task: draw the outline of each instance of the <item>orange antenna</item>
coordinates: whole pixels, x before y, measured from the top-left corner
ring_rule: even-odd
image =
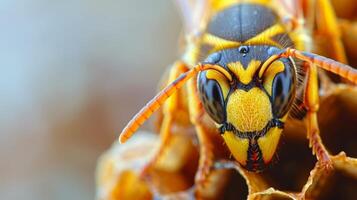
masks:
[[[198,72],[203,71],[209,69],[213,69],[218,71],[226,75],[229,80],[233,80],[229,73],[222,67],[217,65],[207,64],[200,64],[186,72],[180,75],[177,79],[167,86],[161,91],[141,109],[129,122],[120,135],[119,140],[120,143],[125,143],[135,132],[166,100],[175,92],[183,86],[185,82],[194,76],[198,74]]]
[[[280,53],[272,56],[264,62],[264,63],[260,69],[259,74],[260,79],[271,63],[278,59],[282,57],[294,57],[304,61],[310,62],[317,65],[319,67],[333,73],[338,75],[350,81],[355,84],[357,84],[357,70],[348,65],[344,64],[328,58],[319,55],[290,48],[287,48],[287,49]]]

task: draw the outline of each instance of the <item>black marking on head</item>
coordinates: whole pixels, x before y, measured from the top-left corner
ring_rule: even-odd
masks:
[[[252,89],[255,88],[260,88],[260,89],[265,91],[265,89],[262,84],[260,80],[259,80],[257,75],[252,78],[252,80],[247,84],[243,84],[242,82],[238,81],[235,82],[231,84],[232,91],[235,91],[233,90],[238,89],[243,90],[247,92]],[[269,96],[268,93],[267,95]],[[228,97],[227,100],[228,102]]]
[[[284,127],[284,122],[283,122],[278,119],[274,118],[270,120],[262,130],[258,131],[254,131],[242,132],[235,128],[231,123],[226,123],[228,122],[223,123],[219,129],[220,134],[224,134],[224,132],[229,131],[233,132],[237,137],[244,139],[248,139],[257,138],[257,139],[266,135],[270,128],[279,127],[277,128],[283,129]]]
[[[263,88],[260,83],[256,78],[252,78],[254,79],[247,84],[244,84],[240,82],[237,82],[236,84],[236,88],[239,89],[246,91],[246,92],[252,89],[253,88],[257,87],[259,88]]]
[[[277,17],[274,12],[270,9],[264,6],[256,4],[238,4],[238,5],[230,7],[218,13],[211,21],[208,25],[208,32],[214,35],[222,38],[228,40],[234,41],[243,42],[257,35],[269,27],[273,26],[277,21]]]
[[[274,118],[267,123],[267,124],[261,131],[243,132],[238,131],[232,124],[225,122],[219,129],[220,134],[224,134],[226,131],[230,131],[234,133],[237,137],[244,139],[248,139],[249,141],[249,146],[247,152],[247,161],[245,166],[242,166],[247,170],[255,172],[259,172],[263,170],[270,165],[271,161],[269,163],[265,163],[263,157],[262,152],[257,142],[259,138],[264,137],[270,129],[270,128],[277,127],[280,129],[284,129],[284,122]]]
[[[257,139],[253,138],[251,139],[249,139],[249,145],[247,153],[247,159],[245,167],[244,165],[243,167],[250,171],[257,172],[262,171],[266,167],[264,162],[262,152],[257,142]]]
[[[276,47],[267,45],[254,45],[250,46],[246,46],[249,48],[247,52],[248,53],[241,53],[242,49],[240,48],[235,48],[227,49],[219,51],[222,55],[221,59],[215,64],[217,64],[224,67],[228,70],[227,64],[239,61],[243,66],[246,69],[251,61],[254,60],[261,61],[262,63],[265,61],[272,55],[276,52],[280,51],[280,49]]]

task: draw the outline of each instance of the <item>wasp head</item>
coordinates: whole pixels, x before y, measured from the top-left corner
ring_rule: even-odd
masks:
[[[272,62],[260,77],[259,72],[263,63],[270,57],[280,50],[276,47],[260,45],[262,46],[242,46],[238,48],[226,49],[209,55],[205,61],[205,63],[218,65],[224,68],[232,76],[229,77],[214,69],[201,72],[198,77],[198,87],[201,100],[205,109],[208,114],[216,123],[228,147],[235,158],[242,166],[251,171],[261,171],[271,162],[275,154],[286,118],[290,109],[295,96],[295,87],[296,77],[294,63],[290,58],[281,58]]]

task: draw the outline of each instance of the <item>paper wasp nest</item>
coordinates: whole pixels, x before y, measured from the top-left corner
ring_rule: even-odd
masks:
[[[197,145],[192,142],[193,129],[176,127],[173,140],[164,155],[150,174],[150,178],[140,179],[138,173],[141,167],[146,163],[153,152],[159,139],[157,135],[139,133],[124,145],[115,144],[100,158],[97,173],[97,200],[133,199],[152,199],[156,198],[177,199],[193,199],[194,197],[204,199],[254,199],[301,199],[304,195],[306,199],[354,199],[357,195],[357,154],[356,136],[357,132],[356,126],[357,122],[357,88],[340,85],[332,88],[330,93],[321,99],[321,108],[319,113],[321,132],[323,141],[333,156],[334,171],[327,172],[315,166],[316,160],[309,149],[304,126],[302,122],[288,124],[284,132],[282,142],[278,151],[278,159],[273,165],[262,173],[251,173],[244,170],[231,161],[217,162],[210,176],[204,189],[198,189],[194,195],[194,176],[197,168],[198,158]],[[217,150],[223,147],[218,144]],[[225,154],[218,151],[217,155]]]
[[[158,135],[138,133],[124,145],[114,144],[99,160],[97,171],[97,200],[140,199],[287,199],[356,199],[357,195],[357,87],[349,86],[342,84],[330,84],[320,99],[319,122],[323,142],[333,156],[333,170],[329,172],[325,171],[317,166],[316,159],[308,145],[308,141],[306,137],[306,130],[302,121],[295,121],[286,124],[282,140],[277,153],[278,157],[271,167],[261,173],[250,173],[236,165],[232,160],[218,161],[215,166],[204,188],[195,188],[194,181],[194,176],[197,169],[199,155],[193,127],[182,127],[178,125],[173,127],[174,137],[162,158],[158,162],[148,178],[139,178],[139,172],[142,166],[147,162],[154,151],[159,139]],[[356,46],[357,23],[345,19],[340,22],[344,43],[351,66],[357,66],[357,50]],[[222,140],[216,137],[215,153],[217,159],[224,158],[229,158],[229,153],[225,148]],[[320,47],[319,52],[324,53],[324,46]]]

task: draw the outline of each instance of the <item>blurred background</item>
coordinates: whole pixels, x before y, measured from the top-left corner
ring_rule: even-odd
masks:
[[[117,138],[119,133],[128,121],[155,93],[157,84],[165,68],[178,57],[178,40],[181,24],[173,2],[165,0],[146,1],[140,0],[78,0],[74,1],[66,0],[59,1],[37,0],[0,0],[0,166],[0,199],[93,199],[95,195],[94,173],[98,156],[107,149]]]

